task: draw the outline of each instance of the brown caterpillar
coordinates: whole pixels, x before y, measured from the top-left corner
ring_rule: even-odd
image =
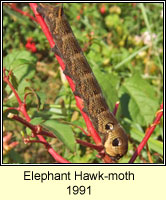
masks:
[[[104,148],[106,153],[113,159],[118,159],[126,153],[128,149],[128,140],[127,135],[114,116],[110,111],[106,102],[104,98],[100,87],[77,41],[75,37],[64,13],[62,7],[56,7],[42,3],[37,7],[37,11],[43,16],[50,31],[53,37],[55,42],[55,46],[52,50],[64,60],[65,66],[64,74],[70,77],[74,82],[76,87],[74,93],[75,96],[79,96],[84,101],[84,107],[83,111],[88,115],[91,120],[93,125],[97,132],[101,135]]]

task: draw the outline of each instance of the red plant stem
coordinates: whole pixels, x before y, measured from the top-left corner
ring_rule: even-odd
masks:
[[[161,118],[163,114],[163,102],[160,107],[160,109],[161,110],[157,111],[155,120],[154,120],[153,124],[150,124],[152,125],[148,128],[142,141],[137,148],[137,149],[132,157],[129,162],[129,163],[133,163],[142,150],[143,148],[146,144],[148,140],[152,134],[154,130],[155,129],[157,124],[159,124]]]
[[[33,21],[37,22],[36,18],[35,18],[28,13],[21,10],[17,8],[15,3],[10,3],[12,4],[8,4],[13,10],[21,14],[22,15],[26,16],[33,20]]]
[[[41,129],[43,129],[42,126],[38,125],[34,125],[25,120],[17,115],[12,114],[7,116],[10,116],[8,117],[18,121],[27,127],[31,129],[34,134],[34,138],[35,137],[38,135],[42,135],[54,138],[56,138],[54,134],[50,132],[43,130]]]
[[[11,73],[10,71],[8,75],[6,75],[5,67],[3,70],[4,75],[3,80],[8,84],[15,95],[17,100],[19,104],[19,107],[15,109],[19,111],[24,115],[25,119],[26,117],[27,122],[30,122],[31,120],[31,119],[28,114],[26,110],[26,104],[22,102],[20,98],[15,89],[9,80],[9,77]],[[56,161],[60,163],[71,163],[65,159],[58,154],[56,152],[48,143],[44,138],[42,135],[37,135],[38,139],[44,143],[47,150]]]
[[[40,141],[46,144],[44,144],[45,146],[45,147],[47,150],[51,155],[54,159],[60,163],[70,163],[70,162],[59,155],[51,146],[44,138],[43,136],[39,135],[37,136]]]
[[[3,68],[3,81],[7,83],[13,92],[18,102],[19,106],[23,105],[22,104],[22,102],[19,96],[13,86],[10,82],[9,79],[9,77],[11,73],[10,71],[8,75],[6,75],[6,70],[7,69]]]
[[[85,121],[88,131],[91,135],[94,141],[97,145],[101,145],[101,139],[96,131],[93,126],[92,123],[87,115],[82,111],[83,107],[83,103],[82,99],[77,96],[75,96],[76,102],[77,107],[79,108],[82,115]],[[29,3],[40,25],[46,37],[50,44],[51,48],[54,47],[55,43],[49,30],[46,24],[43,19],[36,10],[37,6],[37,4],[35,3]],[[65,69],[65,65],[63,61],[59,56],[55,55],[63,71]],[[73,92],[75,90],[75,86],[71,78],[67,76],[66,77]]]
[[[114,108],[113,113],[115,115],[116,115],[120,102],[118,101],[117,101]]]
[[[82,127],[75,125],[71,124],[81,130],[85,135],[89,136],[91,135],[87,133]]]
[[[95,145],[81,140],[78,139],[76,140],[77,142],[78,143],[85,146],[92,148],[100,152],[102,149],[103,151],[103,146],[100,145],[100,146]]]

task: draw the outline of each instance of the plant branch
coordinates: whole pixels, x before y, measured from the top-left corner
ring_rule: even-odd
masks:
[[[13,86],[9,80],[10,75],[11,77],[12,71],[9,71],[8,75],[6,75],[6,69],[4,66],[3,71],[3,81],[7,84],[8,84],[11,89],[13,92],[18,102],[19,106],[23,105],[22,104],[22,102],[18,94]]]
[[[77,143],[78,143],[85,146],[89,147],[98,151],[98,152],[102,152],[100,151],[103,150],[103,146],[102,145],[98,146],[84,141],[77,139],[76,138]]]
[[[130,160],[129,163],[133,163],[137,157],[141,152],[143,148],[146,144],[148,140],[152,134],[157,125],[160,123],[160,120],[163,114],[163,103],[162,103],[159,110],[156,113],[156,117],[154,121],[147,130],[146,129],[145,135],[142,141],[137,148],[134,154]]]
[[[11,113],[8,114],[8,118],[9,118],[13,119],[21,123],[25,126],[31,129],[33,134],[33,137],[36,137],[38,135],[48,136],[49,137],[56,138],[54,134],[50,132],[43,130],[43,127],[39,125],[34,125],[25,120],[17,115],[15,115]]]
[[[4,5],[8,6],[13,10],[21,14],[22,15],[26,16],[33,20],[33,21],[37,22],[39,21],[35,20],[37,19],[32,16],[27,12],[25,12],[16,7],[16,3],[4,3]]]
[[[35,127],[31,127],[33,126],[29,123],[31,120],[31,119],[28,114],[26,110],[26,103],[21,101],[21,100],[18,94],[12,84],[9,80],[9,76],[11,75],[12,71],[9,71],[8,75],[6,75],[6,70],[7,69],[3,68],[3,74],[4,74],[3,78],[4,82],[6,82],[9,86],[14,94],[18,102],[19,106],[16,108],[11,108],[21,112],[24,116],[26,119],[27,120],[22,120],[24,119],[17,117],[19,116],[15,116],[16,120],[21,122],[25,124],[33,129]],[[68,161],[59,155],[48,143],[42,135],[37,135],[37,136],[40,142],[41,141],[45,146],[45,147],[47,150],[56,161],[62,163],[69,163],[69,161]],[[47,133],[43,132],[42,132],[43,135]],[[10,108],[9,108],[10,110],[12,109]],[[37,129],[39,129],[38,127]],[[25,98],[24,99],[25,101]],[[35,129],[36,131],[36,128]],[[34,132],[33,133],[34,135]]]
[[[117,101],[114,108],[113,113],[115,116],[119,107],[120,102],[118,101]]]

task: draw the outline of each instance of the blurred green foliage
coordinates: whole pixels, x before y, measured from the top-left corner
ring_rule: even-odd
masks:
[[[145,129],[153,122],[156,112],[159,108],[163,98],[163,7],[163,3],[64,3],[64,10],[71,25],[74,33],[87,58],[102,89],[111,110],[113,110],[116,101],[120,100],[120,106],[118,110],[117,117],[120,122],[125,128],[129,136],[129,152],[118,162],[123,163],[127,163],[144,136]],[[100,159],[96,158],[96,152],[88,148],[75,144],[75,138],[79,138],[90,142],[91,140],[87,137],[77,128],[72,127],[63,123],[64,122],[72,123],[86,129],[85,124],[75,104],[74,97],[66,81],[62,76],[59,70],[59,66],[40,27],[37,23],[3,5],[3,66],[8,70],[12,69],[11,81],[22,99],[26,91],[32,93],[27,99],[27,110],[31,118],[54,132],[59,139],[52,139],[48,138],[48,141],[56,151],[71,162],[78,163],[101,163]],[[12,132],[13,136],[12,140],[19,141],[19,145],[4,156],[4,163],[51,163],[55,161],[50,157],[41,144],[35,144],[27,145],[23,144],[20,132],[28,133],[27,129],[19,124],[6,118],[8,111],[4,113],[4,122],[5,132]],[[163,147],[163,130],[162,123],[157,126],[148,143],[152,158],[154,163],[162,163]],[[4,84],[4,110],[9,107],[17,106],[17,102],[9,87]],[[30,37],[36,45],[37,51],[34,53],[29,52],[25,46]],[[146,149],[144,149],[141,156],[137,158],[136,163],[149,163]],[[22,3],[17,3],[17,7],[33,15],[28,4]]]

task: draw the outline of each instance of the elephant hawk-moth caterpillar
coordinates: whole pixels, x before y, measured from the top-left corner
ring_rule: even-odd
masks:
[[[75,96],[79,96],[83,101],[84,106],[83,110],[89,117],[96,131],[100,134],[105,151],[111,158],[115,160],[120,158],[127,152],[128,146],[128,139],[126,134],[124,130],[120,125],[113,114],[111,113],[107,104],[104,98],[100,87],[78,43],[76,39],[65,15],[62,6],[56,6],[48,5],[44,3],[40,3],[36,10],[43,16],[55,42],[55,46],[53,47],[53,51],[59,56],[61,57],[65,65],[64,74],[70,77],[73,81],[75,85],[75,91],[73,92]]]

